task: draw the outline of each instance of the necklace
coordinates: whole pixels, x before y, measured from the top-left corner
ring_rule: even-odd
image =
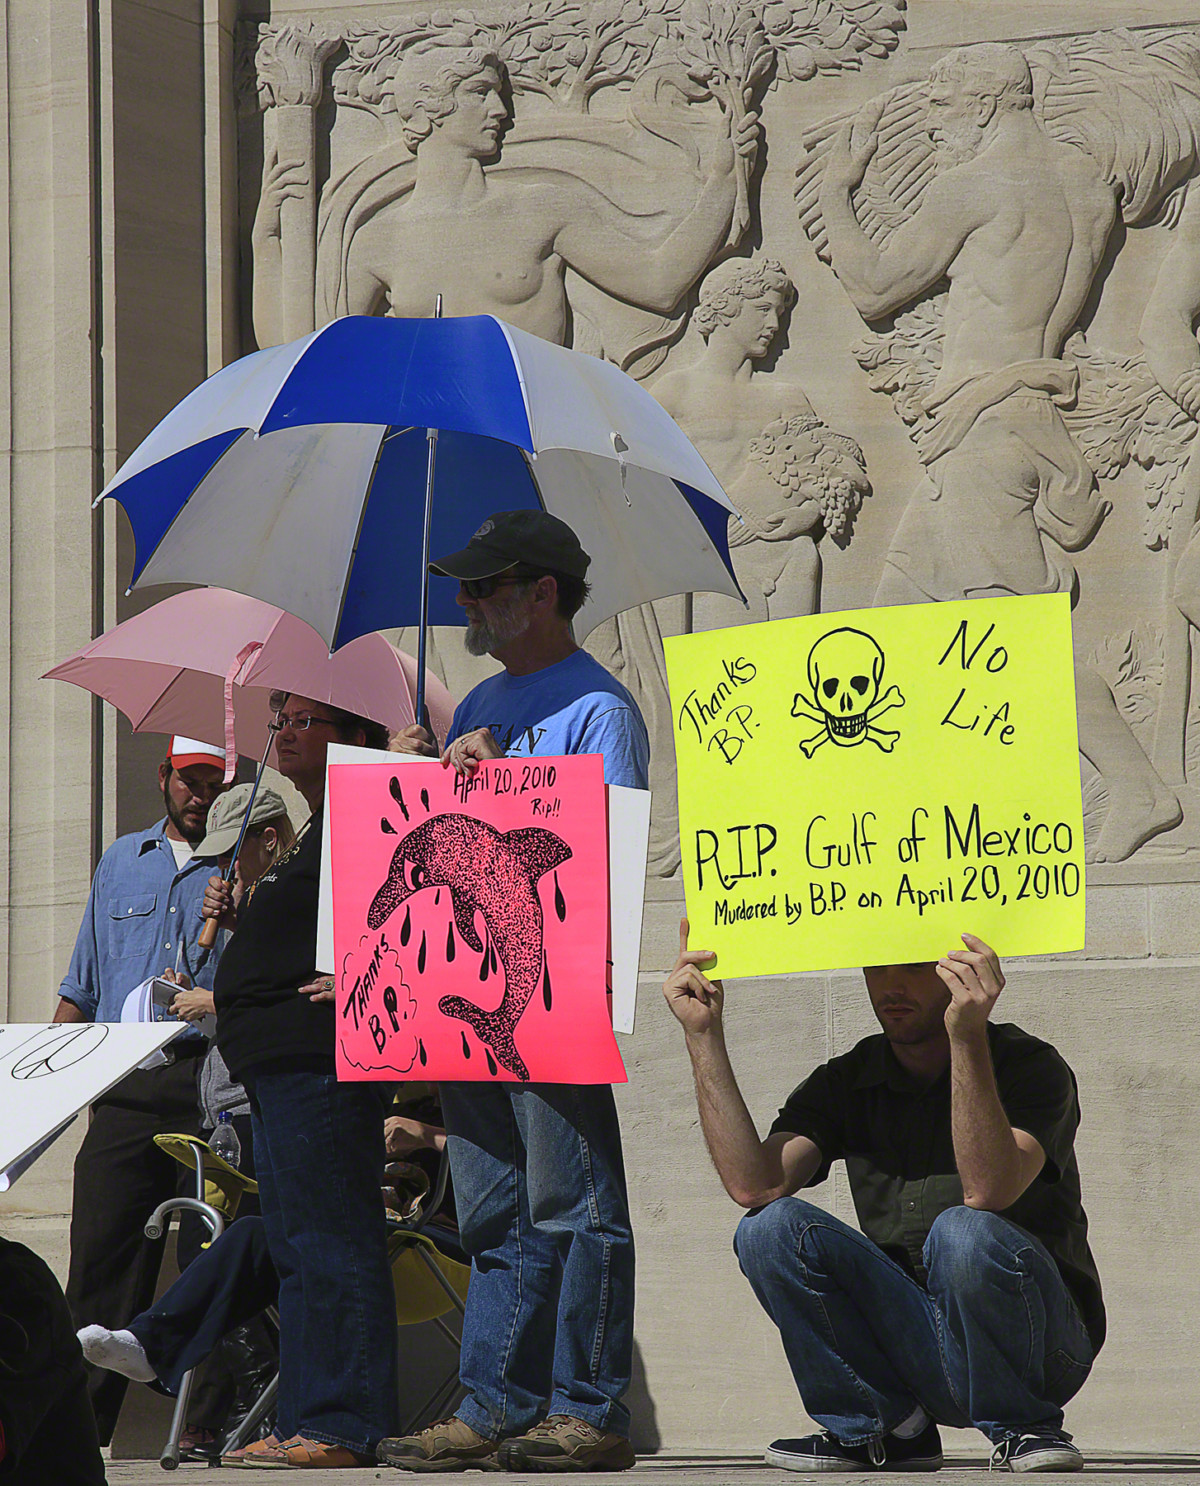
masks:
[[[315,817],[310,815],[289,847],[276,858],[262,875],[248,889],[245,898],[246,904],[251,900],[260,882],[268,880],[274,880],[277,869],[289,860],[298,850]]]

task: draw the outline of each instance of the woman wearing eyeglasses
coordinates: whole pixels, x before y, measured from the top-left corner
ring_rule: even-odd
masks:
[[[396,1334],[381,1188],[384,1161],[383,1118],[394,1088],[380,1083],[338,1083],[335,1072],[332,979],[316,973],[316,934],[327,748],[331,741],[386,749],[388,732],[382,725],[311,699],[275,693],[277,767],[304,797],[312,813],[293,844],[262,874],[235,912],[229,884],[213,876],[205,895],[204,914],[233,931],[216,976],[217,1043],[232,1076],[244,1085],[249,1095],[260,1201],[270,1256],[280,1278],[280,1377],[276,1435],[236,1453],[248,1464],[337,1467],[373,1463],[375,1444],[394,1428],[397,1403]]]

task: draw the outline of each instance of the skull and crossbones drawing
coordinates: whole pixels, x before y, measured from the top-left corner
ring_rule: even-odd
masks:
[[[904,705],[904,698],[895,685],[880,695],[885,663],[884,652],[872,637],[854,628],[844,627],[826,633],[811,647],[806,668],[812,695],[796,692],[791,714],[821,725],[821,731],[798,744],[808,759],[828,740],[841,747],[857,746],[868,739],[882,750],[890,753],[900,733],[875,727],[875,721],[884,711]]]

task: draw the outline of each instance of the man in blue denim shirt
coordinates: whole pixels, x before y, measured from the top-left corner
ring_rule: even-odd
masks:
[[[195,983],[211,990],[218,952],[199,949],[200,908],[212,864],[192,859],[191,852],[204,836],[209,807],[223,788],[224,752],[177,736],[158,774],[168,815],[151,829],[119,838],[104,854],[95,875],[54,1020],[117,1022],[127,994],[151,976],[185,970]],[[196,1072],[208,1041],[197,1031],[188,1031],[170,1043],[173,1061],[166,1066],[132,1073],[97,1102],[75,1163],[69,1275],[66,1292],[76,1327],[99,1323],[117,1330],[152,1302],[164,1244],[147,1240],[142,1228],[153,1207],[179,1189],[181,1167],[151,1144],[158,1132],[194,1133],[198,1128]],[[118,1374],[92,1369],[88,1386],[103,1444],[111,1439],[127,1381]]]
[[[379,1442],[378,1459],[402,1469],[423,1472],[470,1468],[553,1471],[626,1469],[634,1463],[624,1393],[629,1385],[632,1356],[634,1257],[619,1127],[609,1086],[451,1083],[441,1085],[461,1241],[473,1261],[460,1356],[460,1381],[466,1393],[455,1415],[412,1436]],[[461,581],[458,602],[467,611],[467,651],[495,656],[505,669],[474,688],[456,710],[442,762],[468,775],[485,759],[601,753],[607,783],[646,789],[649,749],[645,724],[630,694],[573,641],[569,621],[584,603],[589,559],[569,526],[541,510],[498,513],[483,523],[466,548],[430,566]],[[397,750],[437,756],[431,737],[418,727],[393,740]]]
[[[713,954],[689,949],[683,920],[679,958],[663,990],[685,1032],[706,1143],[727,1192],[749,1212],[738,1225],[734,1246],[744,1274],[779,1331],[806,1411],[825,1432],[771,1443],[767,1463],[802,1472],[936,1471],[943,1462],[937,1423],[980,1429],[993,1443],[992,1466],[1018,1472],[1079,1471],[1084,1461],[1063,1428],[1063,1405],[1080,1389],[1105,1338],[1105,1314],[1098,1275],[1089,1248],[1073,1141],[1080,1118],[1075,1076],[1052,1045],[989,1017],[1006,983],[996,953],[974,935],[938,962],[867,967],[863,977],[882,1032],[814,1070],[786,1101],[765,1140],[759,1138],[736,1082],[724,1041],[722,983],[705,975]],[[792,1194],[826,1179],[834,1160],[844,1159],[861,1232]]]

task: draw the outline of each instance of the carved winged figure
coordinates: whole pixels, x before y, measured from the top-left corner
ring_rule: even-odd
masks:
[[[921,325],[933,381],[918,389],[919,369],[898,388],[927,478],[912,495],[894,536],[875,601],[882,604],[994,594],[1074,591],[1078,580],[1067,553],[1087,545],[1110,508],[1098,495],[1095,474],[1063,416],[1078,398],[1079,368],[1065,351],[1094,293],[1118,220],[1135,226],[1170,215],[1200,156],[1200,43],[1195,36],[1141,39],[1122,31],[1025,49],[986,43],[953,51],[935,63],[928,80],[886,93],[852,119],[832,120],[809,133],[796,187],[802,224],[866,321],[918,311],[949,282],[934,313],[937,348],[930,348],[930,317]],[[1089,854],[1096,860],[1121,860],[1182,819],[1179,801],[1138,745],[1099,675],[1082,664],[1077,669],[1082,748],[1107,784],[1111,808]]]

